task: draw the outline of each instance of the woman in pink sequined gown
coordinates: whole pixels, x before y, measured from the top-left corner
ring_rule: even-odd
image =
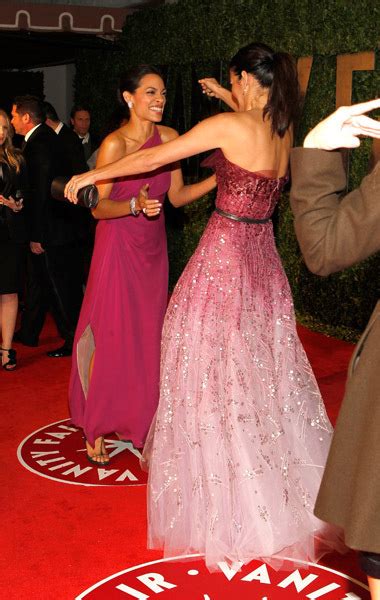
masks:
[[[271,217],[287,178],[289,154],[292,140],[292,125],[298,103],[298,87],[295,67],[289,55],[275,53],[263,44],[251,44],[237,52],[230,65],[232,92],[223,98],[238,112],[222,114],[203,121],[179,139],[158,149],[140,152],[97,171],[72,179],[76,188],[96,180],[104,174],[134,173],[143,168],[152,168],[217,146],[216,167],[218,190],[216,207],[197,248],[175,288],[165,317],[161,349],[160,402],[144,453],[149,462],[148,517],[148,543],[150,548],[163,548],[165,556],[187,555],[196,552],[204,553],[207,566],[212,571],[222,560],[236,567],[255,558],[278,561],[283,557],[314,561],[324,546],[340,546],[337,534],[313,515],[313,508],[329,447],[332,431],[312,370],[298,338],[290,289],[275,246]]]
[[[98,466],[107,466],[110,461],[103,438],[106,433],[115,432],[123,439],[132,441],[136,448],[142,448],[158,403],[161,329],[167,303],[168,285],[168,266],[164,217],[160,210],[166,191],[174,206],[180,206],[203,195],[215,186],[215,176],[193,185],[184,186],[180,166],[173,164],[150,173],[103,182],[99,187],[100,201],[93,213],[98,220],[94,251],[85,295],[75,336],[69,396],[72,422],[84,430],[89,461]],[[165,102],[165,84],[155,67],[143,65],[131,69],[121,78],[120,91],[130,110],[130,118],[127,124],[107,137],[100,148],[97,164],[107,163],[138,149],[155,147],[178,136],[174,130],[157,124],[161,121]]]

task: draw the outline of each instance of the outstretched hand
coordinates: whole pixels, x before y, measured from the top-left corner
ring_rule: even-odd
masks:
[[[72,177],[65,186],[64,195],[71,203],[77,204],[78,200],[77,194],[80,189],[88,185],[94,184],[96,180],[93,175],[95,170],[93,170]]]
[[[376,99],[370,101],[350,106],[341,107],[311,130],[304,140],[304,148],[314,148],[326,150],[334,150],[340,148],[355,148],[360,146],[360,141],[359,136],[376,138],[380,138],[380,121],[367,117],[365,113],[380,108],[380,99]]]
[[[149,184],[145,184],[140,190],[137,199],[136,204],[136,208],[144,213],[148,218],[154,217],[159,215],[162,205],[159,200],[153,199],[149,199],[148,196]]]
[[[199,84],[200,84],[202,89],[202,93],[207,95],[209,97],[214,97],[218,98],[220,97],[220,93],[223,89],[222,87],[215,78],[203,78],[199,80]]]

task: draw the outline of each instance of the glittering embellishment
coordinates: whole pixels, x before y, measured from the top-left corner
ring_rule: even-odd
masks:
[[[325,527],[313,515],[313,505],[318,491],[332,432],[313,373],[297,335],[290,289],[274,243],[272,223],[250,224],[229,220],[214,213],[194,254],[174,290],[165,320],[162,337],[160,402],[156,417],[150,466],[148,510],[150,547],[164,548],[166,556],[204,552],[209,566],[225,560],[247,562],[253,558],[270,556],[293,544],[294,553],[302,560],[314,560],[313,534]],[[260,219],[271,216],[284,182],[250,174],[221,158],[217,162],[218,193],[217,206],[232,214]]]
[[[263,470],[262,468],[256,468],[258,469],[250,470],[246,469],[243,474],[243,479],[247,478],[252,479],[259,476],[260,475],[262,475],[264,471]]]
[[[269,518],[269,513],[266,506],[258,506],[258,513],[261,518],[265,521],[267,521]]]
[[[232,521],[232,523],[237,533],[240,533],[242,529],[242,524],[237,522],[234,518]]]

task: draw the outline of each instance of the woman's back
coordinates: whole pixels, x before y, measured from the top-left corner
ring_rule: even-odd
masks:
[[[223,114],[227,133],[225,145],[222,149],[224,156],[231,162],[251,172],[265,172],[270,171],[272,177],[277,178],[283,177],[287,174],[292,137],[289,129],[282,138],[276,134],[272,134],[271,127],[271,122],[269,118],[263,119],[263,110],[256,109],[249,111]]]

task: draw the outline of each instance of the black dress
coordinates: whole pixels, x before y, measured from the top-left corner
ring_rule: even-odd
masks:
[[[28,240],[27,217],[25,204],[27,204],[28,190],[25,166],[23,161],[19,173],[7,162],[0,162],[0,194],[7,198],[11,196],[14,198],[23,198],[24,206],[21,211],[15,212],[4,205],[0,205],[0,294],[9,294],[18,292],[22,288],[25,263],[26,249]]]

